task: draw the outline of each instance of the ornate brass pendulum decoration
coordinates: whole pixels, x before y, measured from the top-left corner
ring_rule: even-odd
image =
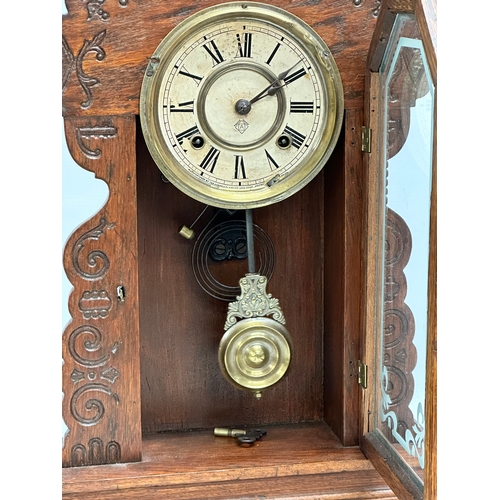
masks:
[[[236,301],[230,303],[224,328],[225,332],[219,346],[219,364],[222,372],[229,382],[238,388],[253,391],[256,397],[261,398],[262,390],[276,384],[286,373],[290,364],[292,355],[292,344],[290,335],[284,325],[285,319],[278,300],[266,292],[267,278],[255,272],[253,254],[252,213],[246,210],[249,273],[239,281],[241,292]]]

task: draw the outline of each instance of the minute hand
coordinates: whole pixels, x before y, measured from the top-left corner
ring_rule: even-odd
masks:
[[[273,95],[277,92],[270,92],[271,89],[276,89],[280,87],[275,87],[275,85],[286,78],[290,71],[296,67],[301,61],[297,61],[293,66],[279,74],[276,80],[272,82],[272,83],[256,96],[249,101],[251,104],[261,99],[267,95]]]

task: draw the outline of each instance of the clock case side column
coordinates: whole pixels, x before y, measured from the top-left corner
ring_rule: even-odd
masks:
[[[142,444],[140,388],[140,348],[138,299],[136,158],[135,145],[136,123],[134,115],[126,116],[86,117],[65,117],[65,133],[69,150],[76,163],[107,183],[110,195],[101,210],[75,230],[66,243],[63,258],[65,271],[73,287],[68,303],[71,319],[64,331],[62,340],[63,362],[62,374],[63,394],[63,418],[68,428],[63,445],[63,467],[68,467],[140,461]]]
[[[344,125],[337,146],[325,171],[325,305],[324,309],[325,321],[324,344],[324,418],[345,446],[357,445],[359,441],[358,423],[359,419],[359,386],[357,380],[357,374],[360,344],[360,320],[362,286],[361,277],[361,249],[363,210],[362,161],[361,142],[362,110],[354,107],[345,109]]]

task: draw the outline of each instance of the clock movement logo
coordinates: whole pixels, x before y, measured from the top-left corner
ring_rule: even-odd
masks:
[[[236,130],[240,132],[242,134],[248,129],[249,125],[244,119],[240,119],[234,126]]]

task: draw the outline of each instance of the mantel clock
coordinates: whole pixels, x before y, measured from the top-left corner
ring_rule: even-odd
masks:
[[[217,5],[200,11],[176,26],[164,39],[152,55],[143,80],[140,103],[141,124],[148,150],[165,177],[190,197],[212,206],[233,210],[249,210],[281,201],[294,194],[314,178],[331,155],[340,133],[343,114],[343,91],[339,72],[328,46],[304,21],[282,9],[270,5],[251,2],[235,2]],[[227,379],[236,387],[250,389],[260,398],[262,390],[279,381],[288,369],[292,354],[292,341],[276,298],[265,292],[268,277],[255,273],[252,250],[248,251],[249,273],[240,280],[241,294],[229,307],[224,336],[219,347],[219,364]],[[253,225],[247,211],[247,244],[253,250]]]
[[[214,0],[67,0],[62,25],[62,95],[65,136],[69,152],[90,184],[109,190],[66,239],[63,258],[68,290],[69,319],[62,334],[63,448],[63,498],[148,498],[152,493],[167,498],[329,498],[432,499],[435,486],[435,306],[435,120],[420,119],[435,114],[436,76],[435,0],[283,0],[254,2]],[[400,206],[415,199],[417,188],[410,175],[411,158],[427,158],[426,213]],[[414,265],[420,285],[428,278],[427,308],[411,303],[414,283],[410,275],[415,256],[428,256],[428,273]],[[428,324],[425,377],[416,378],[415,367],[423,365],[423,320]],[[430,222],[424,240],[413,230],[413,213]],[[433,157],[412,141],[419,129],[425,130]],[[414,411],[412,394],[420,393],[425,381],[425,402]],[[398,178],[408,181],[407,195],[396,198]],[[78,183],[78,200],[89,200]],[[425,456],[425,469],[414,461]]]

